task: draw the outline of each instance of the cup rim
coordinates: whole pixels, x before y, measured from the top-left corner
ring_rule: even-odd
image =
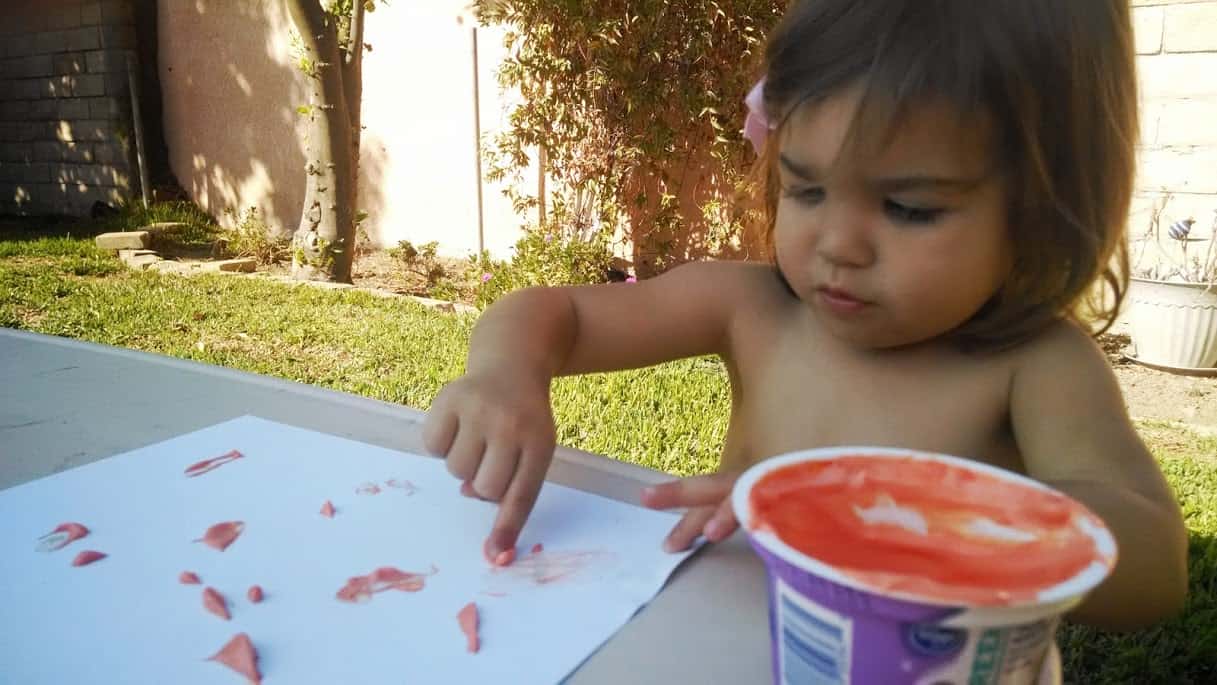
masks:
[[[754,530],[751,524],[750,492],[754,484],[767,473],[789,465],[811,461],[827,461],[850,456],[909,459],[942,463],[991,476],[1048,492],[1069,496],[1026,476],[991,465],[954,456],[922,450],[860,445],[851,445],[801,450],[778,455],[754,464],[737,479],[731,492],[732,509],[740,526],[751,540],[787,564],[846,587],[879,596],[924,605],[994,611],[1017,610],[1022,613],[1032,608],[1043,608],[1045,613],[1061,613],[1080,601],[1083,596],[1106,578],[1114,567],[1117,557],[1115,540],[1101,519],[1082,503],[1070,497],[1072,501],[1100,524],[1085,531],[1094,539],[1102,558],[1093,562],[1072,578],[1039,591],[1034,599],[1000,604],[977,604],[944,599],[904,592],[876,588],[788,545],[772,532]]]

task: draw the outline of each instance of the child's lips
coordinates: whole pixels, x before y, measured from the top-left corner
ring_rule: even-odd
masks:
[[[856,313],[867,307],[870,303],[855,296],[848,291],[827,287],[819,287],[817,291],[817,296],[823,304],[832,312],[843,315]]]

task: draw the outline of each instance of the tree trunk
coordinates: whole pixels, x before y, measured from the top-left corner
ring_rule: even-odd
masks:
[[[363,0],[354,1],[347,36],[340,35],[343,28],[338,20],[323,7],[320,0],[289,0],[288,5],[303,42],[306,58],[311,65],[311,90],[308,114],[310,120],[306,169],[306,190],[301,220],[293,238],[293,277],[300,280],[317,280],[349,283],[356,239],[357,215],[359,116],[360,112]]]

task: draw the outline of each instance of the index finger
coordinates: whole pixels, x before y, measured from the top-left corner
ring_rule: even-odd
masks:
[[[488,561],[500,566],[509,565],[514,558],[515,544],[537,500],[552,454],[552,449],[549,454],[537,452],[525,452],[518,463],[517,469],[507,490],[500,502],[499,509],[494,525],[484,547],[484,552]]]

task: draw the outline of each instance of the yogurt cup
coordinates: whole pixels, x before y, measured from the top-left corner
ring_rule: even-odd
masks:
[[[1053,637],[1060,618],[1108,575],[1116,562],[1116,542],[1100,519],[1077,501],[1036,481],[995,467],[950,456],[908,450],[851,446],[802,451],[767,459],[743,473],[731,492],[734,512],[767,568],[774,683],[805,683],[1013,685],[1060,682],[1060,667]]]

